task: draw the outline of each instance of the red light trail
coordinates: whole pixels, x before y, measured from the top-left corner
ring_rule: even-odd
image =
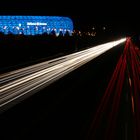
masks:
[[[129,97],[130,95],[131,101],[131,109],[132,119],[133,129],[132,127],[133,132],[131,132],[134,140],[139,140],[140,138],[140,86],[140,51],[138,47],[132,42],[131,38],[127,38],[125,46],[123,53],[120,57],[112,76],[104,94],[93,118],[93,120],[87,136],[87,139],[92,139],[97,140],[101,137],[102,137],[106,140],[113,140],[117,139],[117,119],[119,114],[119,110],[121,107],[121,99],[124,94],[128,94]],[[128,91],[127,93],[124,89],[127,82],[127,87]],[[127,139],[126,136],[128,134],[125,134],[125,139]]]

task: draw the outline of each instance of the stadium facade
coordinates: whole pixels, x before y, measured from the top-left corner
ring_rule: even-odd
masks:
[[[73,23],[71,19],[67,17],[51,16],[0,16],[0,32],[4,34],[12,34],[19,35],[17,34],[31,35],[35,35],[47,33],[48,34],[52,33],[52,31],[55,31],[56,35],[59,35],[61,31],[62,34],[63,32],[63,36],[67,31],[71,35],[73,31]]]

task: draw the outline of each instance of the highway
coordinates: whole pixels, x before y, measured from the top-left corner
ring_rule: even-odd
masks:
[[[45,87],[51,83],[62,77],[72,71],[88,62],[93,59],[104,53],[110,49],[116,46],[121,43],[125,42],[125,38],[119,40],[92,47],[88,49],[75,53],[65,56],[48,61],[38,64],[21,69],[17,70],[4,74],[0,75],[0,106],[1,110],[6,109],[4,108],[10,107],[20,101]]]
[[[123,71],[126,64],[131,71],[131,66],[129,60],[135,60],[129,58],[129,52],[134,52],[129,49],[135,50],[134,46],[129,48],[129,42],[128,38],[127,41],[111,49],[80,67],[59,79],[48,86],[44,86],[41,90],[33,92],[34,94],[25,100],[4,111],[0,116],[1,130],[1,139],[47,139],[51,140],[56,139],[65,139],[69,140],[73,139],[88,140],[96,139],[95,140],[101,139],[105,140],[108,139],[121,140],[119,139],[125,140],[140,139],[137,137],[139,134],[139,129],[137,129],[139,125],[138,119],[139,119],[137,111],[139,106],[137,100],[137,96],[140,92],[133,94],[133,92],[130,94],[130,85],[133,85],[133,75],[128,75],[126,70],[124,73]],[[126,54],[128,56],[127,63],[124,63],[125,58]],[[132,92],[135,87],[132,86]],[[53,62],[58,63],[55,59]],[[119,92],[122,86],[122,90],[123,91]],[[123,83],[123,86],[120,84],[118,83]],[[124,76],[124,82],[122,81]],[[116,75],[114,79],[114,74]],[[5,82],[3,85],[7,84]],[[60,59],[62,63],[62,59]],[[109,88],[108,86],[112,86]],[[106,92],[108,88],[108,92]]]

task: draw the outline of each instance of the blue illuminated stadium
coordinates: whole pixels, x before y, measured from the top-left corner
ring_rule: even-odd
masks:
[[[0,16],[0,32],[1,32],[5,34],[17,34],[32,35],[36,35],[45,33],[49,34],[53,31],[55,31],[56,35],[59,35],[60,31],[61,32],[64,34],[68,31],[70,34],[71,35],[73,31],[73,23],[71,19],[67,17],[49,16]]]

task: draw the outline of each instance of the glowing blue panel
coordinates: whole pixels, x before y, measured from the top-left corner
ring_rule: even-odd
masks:
[[[0,16],[0,32],[2,32],[4,34],[17,34],[32,35],[36,35],[46,33],[50,34],[53,30],[55,31],[56,35],[59,35],[60,31],[64,34],[68,31],[70,35],[72,34],[73,30],[73,23],[71,19],[67,17],[49,16]]]

